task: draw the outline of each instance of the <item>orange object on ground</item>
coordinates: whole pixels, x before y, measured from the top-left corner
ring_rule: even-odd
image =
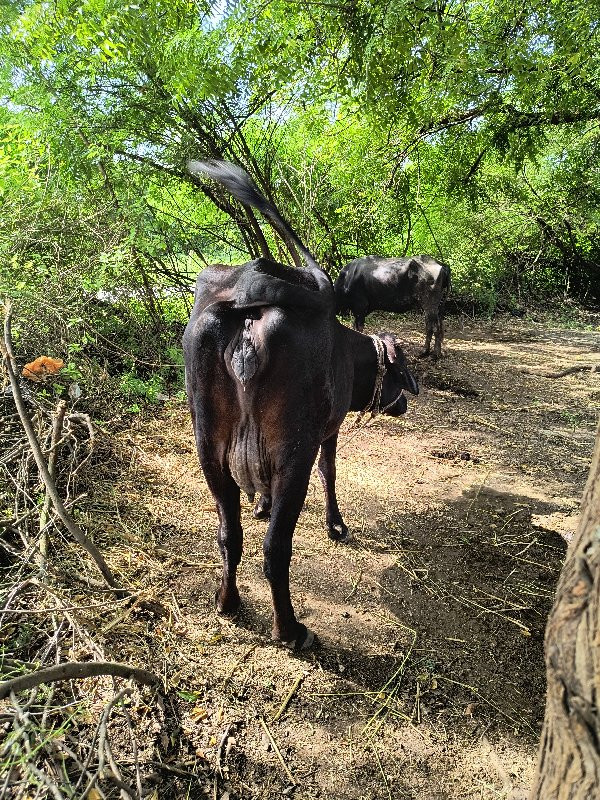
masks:
[[[61,359],[56,359],[46,356],[41,356],[24,366],[22,372],[23,377],[36,382],[43,381],[49,376],[56,374],[63,368],[65,362]]]

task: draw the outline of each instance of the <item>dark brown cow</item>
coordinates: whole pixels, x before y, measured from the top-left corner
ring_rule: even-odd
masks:
[[[427,254],[401,258],[386,258],[371,256],[354,259],[342,269],[335,284],[337,311],[343,315],[349,312],[354,316],[355,328],[362,332],[366,316],[376,309],[401,313],[418,307],[425,314],[426,330],[426,340],[422,358],[430,355],[431,336],[435,336],[434,359],[440,359],[443,339],[443,320],[445,304],[450,286],[450,268]]]
[[[264,572],[271,586],[274,611],[273,637],[295,649],[309,647],[315,636],[296,620],[290,598],[289,575],[293,533],[306,496],[311,470],[321,448],[318,469],[325,491],[327,528],[331,538],[345,542],[349,532],[340,514],[335,493],[335,454],[339,428],[348,410],[370,409],[397,416],[407,409],[404,388],[416,395],[419,390],[397,342],[389,335],[370,337],[347,328],[336,321],[334,291],[330,281],[289,225],[260,194],[245,172],[230,164],[215,161],[189,163],[190,172],[210,175],[244,203],[259,208],[283,237],[296,245],[308,268],[294,269],[262,258],[239,267],[209,266],[198,277],[194,308],[184,335],[186,384],[200,462],[217,507],[219,519],[218,541],[224,565],[221,584],[216,594],[217,611],[233,616],[240,606],[235,574],[242,555],[242,530],[240,520],[240,488],[250,496],[261,493],[254,515],[271,518],[264,542]]]

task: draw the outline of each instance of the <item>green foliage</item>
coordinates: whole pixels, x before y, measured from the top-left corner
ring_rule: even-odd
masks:
[[[152,402],[156,402],[160,393],[164,390],[163,379],[158,375],[153,375],[145,380],[138,377],[133,370],[122,375],[120,379],[120,388],[122,393],[126,398],[130,399],[134,398],[147,400]]]

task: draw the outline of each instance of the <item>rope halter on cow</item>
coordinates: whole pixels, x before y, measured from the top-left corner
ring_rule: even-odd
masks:
[[[385,344],[379,336],[375,335],[370,335],[376,350],[377,358],[377,370],[372,397],[370,402],[358,415],[355,424],[358,424],[365,414],[371,412],[371,419],[378,415],[381,411],[380,405],[382,392],[383,380],[387,370],[385,363]]]

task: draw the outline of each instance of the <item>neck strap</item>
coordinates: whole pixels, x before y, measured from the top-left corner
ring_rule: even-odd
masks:
[[[377,359],[377,369],[372,397],[370,402],[366,408],[360,413],[359,417],[362,417],[365,413],[370,412],[373,418],[380,412],[380,405],[382,390],[383,380],[387,370],[385,363],[385,344],[379,336],[375,335],[370,335],[376,351]]]

